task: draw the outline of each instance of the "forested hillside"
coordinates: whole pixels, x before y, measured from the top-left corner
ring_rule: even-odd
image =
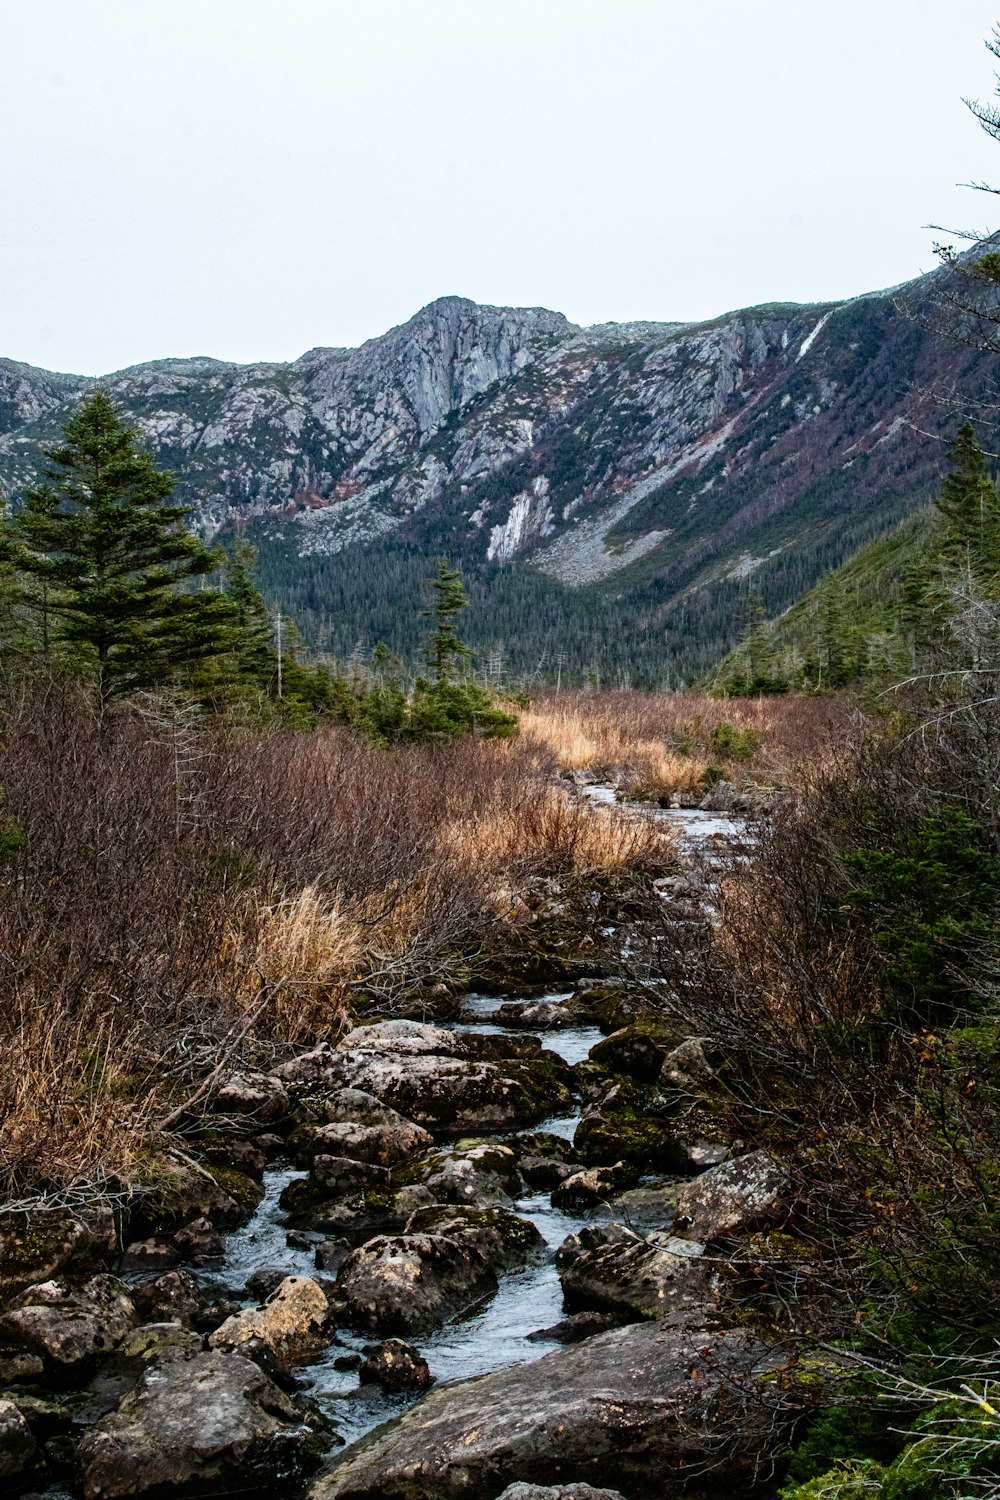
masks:
[[[230,365],[209,359],[163,360],[107,376],[103,383],[177,477],[177,489],[205,535],[225,541],[239,522],[260,550],[260,573],[268,602],[292,611],[309,645],[339,658],[370,652],[379,639],[412,662],[420,639],[423,582],[439,554],[462,566],[472,600],[471,637],[485,675],[601,681],[612,685],[675,685],[705,672],[743,633],[751,589],[769,616],[784,610],[830,568],[933,498],[954,422],[952,398],[973,402],[995,379],[997,354],[942,342],[931,326],[952,272],[944,268],[895,293],[872,294],[837,306],[763,306],[700,325],[628,324],[579,329],[545,310],[489,308],[447,297],[357,350],[316,349],[289,365]],[[0,361],[0,475],[15,510],[25,485],[37,477],[41,452],[90,381]]]

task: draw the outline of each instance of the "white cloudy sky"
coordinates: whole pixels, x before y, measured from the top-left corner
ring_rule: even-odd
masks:
[[[292,358],[315,344],[355,344],[401,321],[439,294],[560,309],[575,321],[700,318],[759,301],[833,299],[906,279],[933,266],[931,222],[982,227],[1000,203],[957,188],[966,179],[1000,179],[1000,151],[968,117],[961,96],[991,97],[995,65],[981,44],[1000,17],[1000,0],[712,0],[159,0],[2,0],[0,7],[0,354],[59,369],[98,373],[157,356],[205,353],[237,360]]]

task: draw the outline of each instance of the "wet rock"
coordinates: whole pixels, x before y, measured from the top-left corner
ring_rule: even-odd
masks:
[[[274,1267],[264,1267],[257,1270],[248,1277],[245,1289],[248,1296],[256,1298],[258,1303],[262,1303],[275,1292],[287,1275],[287,1270]]]
[[[565,1344],[577,1343],[620,1325],[622,1320],[611,1313],[588,1310],[575,1313],[544,1329],[536,1331],[526,1336],[529,1342],[555,1342]]]
[[[463,1033],[462,1040],[464,1053],[473,1058],[498,1062],[531,1061],[542,1058],[543,1052],[541,1040],[538,1036],[530,1034],[515,1036],[498,1033]],[[552,1058],[556,1054],[546,1053],[546,1058]]]
[[[590,1058],[613,1072],[631,1077],[642,1083],[654,1083],[659,1076],[669,1049],[654,1038],[641,1025],[630,1025],[611,1034],[591,1049]]]
[[[347,1372],[359,1370],[363,1360],[363,1356],[355,1352],[335,1357],[333,1364],[334,1369],[344,1372]]]
[[[217,1141],[207,1142],[203,1138],[199,1138],[199,1150],[212,1172],[234,1170],[259,1182],[262,1178],[267,1164],[267,1153],[253,1141],[228,1135]]]
[[[644,1241],[632,1228],[617,1222],[583,1225],[578,1233],[569,1234],[555,1251],[555,1263],[560,1270],[574,1261],[586,1252],[608,1245],[636,1245]]]
[[[152,1281],[130,1288],[130,1294],[140,1317],[147,1322],[176,1321],[186,1324],[201,1310],[204,1299],[199,1284],[188,1271],[180,1270],[168,1272]]]
[[[321,1188],[334,1197],[340,1197],[367,1190],[385,1194],[390,1188],[391,1174],[387,1168],[342,1156],[321,1154],[315,1157],[312,1164],[312,1175]]]
[[[309,1144],[312,1153],[346,1157],[384,1167],[391,1167],[419,1156],[433,1146],[433,1138],[428,1131],[392,1111],[397,1121],[364,1123],[332,1122],[314,1129]]]
[[[222,1239],[210,1220],[199,1216],[174,1234],[174,1243],[187,1260],[198,1266],[211,1265],[221,1260],[224,1250]]]
[[[314,1420],[249,1359],[216,1351],[174,1361],[146,1372],[114,1413],[104,1417],[84,1436],[79,1449],[85,1500],[123,1500],[127,1497],[189,1495],[193,1493],[222,1495],[275,1486],[280,1490],[290,1487],[316,1467],[318,1446]]]
[[[576,1160],[574,1149],[570,1140],[554,1133],[543,1131],[530,1131],[519,1133],[506,1139],[505,1144],[513,1150],[518,1157],[552,1157],[572,1163]]]
[[[356,1244],[360,1237],[369,1237],[382,1233],[393,1233],[400,1229],[415,1205],[396,1206],[393,1195],[382,1192],[364,1192],[348,1196],[332,1197],[313,1178],[299,1178],[290,1182],[281,1192],[279,1202],[291,1225],[314,1232],[321,1239],[347,1236]]]
[[[0,1341],[10,1349],[37,1355],[54,1377],[81,1373],[92,1366],[98,1356],[115,1348],[140,1319],[123,1283],[110,1276],[99,1274],[79,1289],[71,1289],[64,1281],[52,1280],[26,1289],[0,1319]]]
[[[545,1191],[551,1191],[580,1169],[576,1166],[556,1157],[537,1157],[527,1156],[520,1159],[519,1166],[520,1172],[526,1183],[531,1187]]]
[[[503,1491],[497,1500],[626,1500],[619,1491],[593,1487],[586,1483],[554,1486],[542,1486],[516,1482]]]
[[[610,1201],[625,1189],[635,1186],[639,1175],[636,1167],[623,1161],[619,1161],[610,1166],[593,1167],[576,1171],[552,1191],[551,1200],[554,1207],[581,1212]]]
[[[672,1117],[672,1101],[655,1088],[641,1086],[630,1080],[621,1080],[603,1094],[597,1107],[588,1110],[579,1123],[574,1134],[574,1146],[581,1160],[588,1165],[608,1165],[620,1159],[632,1162],[644,1170],[674,1171],[684,1158]]]
[[[192,1326],[201,1334],[211,1334],[230,1318],[236,1316],[242,1309],[239,1302],[228,1296],[217,1296],[213,1299],[205,1299],[197,1312],[191,1319]]]
[[[560,1002],[538,1002],[525,1004],[508,1002],[501,1005],[497,1013],[497,1020],[500,1025],[532,1031],[542,1031],[562,1029],[579,1024],[579,1019],[572,1007]]]
[[[544,1254],[546,1241],[533,1223],[499,1207],[476,1210],[462,1207],[454,1208],[438,1204],[418,1210],[406,1224],[406,1234],[440,1235],[477,1250],[495,1271],[512,1269],[530,1262]]]
[[[615,1330],[548,1354],[540,1360],[433,1390],[399,1420],[362,1440],[310,1486],[310,1500],[484,1500],[517,1480],[545,1485],[555,1475],[572,1474],[577,1482],[620,1489],[633,1500],[662,1500],[690,1492],[690,1474],[711,1463],[713,1492],[744,1494],[769,1459],[783,1449],[800,1408],[793,1393],[767,1374],[787,1364],[787,1353],[744,1330],[706,1334],[656,1321]]]
[[[606,1244],[587,1250],[559,1269],[565,1304],[569,1311],[588,1309],[612,1313],[624,1318],[639,1319],[666,1318],[674,1324],[703,1325],[718,1303],[718,1286],[715,1271],[702,1256],[702,1247],[690,1241],[655,1235],[654,1241],[619,1244]]]
[[[678,1225],[694,1239],[708,1241],[742,1232],[770,1222],[778,1222],[782,1216],[784,1200],[791,1186],[787,1171],[765,1151],[758,1151],[727,1161],[705,1172],[693,1182],[685,1186],[678,1199]]]
[[[330,1272],[336,1273],[352,1249],[346,1238],[324,1240],[317,1244],[314,1254],[314,1262],[317,1269]]]
[[[264,1304],[256,1308],[244,1309],[229,1318],[209,1336],[209,1349],[239,1350],[239,1346],[251,1339],[260,1339],[282,1363],[305,1363],[316,1357],[332,1336],[329,1304],[323,1289],[311,1278],[290,1276],[283,1279]]]
[[[39,1446],[23,1414],[12,1401],[0,1398],[0,1481],[5,1493],[15,1494],[42,1478],[45,1466]]]
[[[436,1154],[430,1159],[432,1170],[424,1176],[423,1183],[437,1202],[463,1204],[474,1207],[485,1207],[511,1200],[520,1190],[520,1175],[515,1154],[510,1148],[489,1142],[465,1149]]]
[[[376,1237],[353,1252],[342,1265],[335,1282],[335,1297],[344,1305],[347,1316],[359,1326],[390,1334],[404,1334],[431,1329],[497,1291],[497,1280],[486,1258],[471,1246],[435,1233]]]
[[[493,1062],[472,1058],[458,1034],[412,1021],[392,1021],[357,1029],[334,1048],[321,1048],[283,1065],[276,1072],[287,1081],[309,1082],[330,1092],[350,1088],[369,1093],[424,1128],[459,1135],[475,1131],[509,1129],[569,1106],[571,1098],[566,1067],[553,1055],[540,1059]]]
[[[385,1391],[420,1390],[429,1388],[434,1379],[425,1358],[412,1345],[393,1337],[365,1351],[365,1356],[359,1367],[359,1378],[362,1383],[378,1383]]]
[[[176,1245],[166,1240],[154,1238],[132,1242],[125,1248],[120,1263],[120,1270],[124,1273],[148,1272],[169,1270],[180,1263],[181,1255]]]
[[[669,1230],[675,1221],[677,1198],[681,1189],[681,1183],[672,1183],[659,1187],[640,1187],[628,1190],[613,1200],[610,1205],[612,1213],[635,1231],[645,1233],[658,1230]]]
[[[119,1247],[113,1212],[109,1206],[97,1205],[85,1210],[55,1209],[33,1209],[0,1215],[0,1301],[16,1294],[27,1286],[47,1280],[61,1273],[83,1274],[102,1269],[117,1255]]]

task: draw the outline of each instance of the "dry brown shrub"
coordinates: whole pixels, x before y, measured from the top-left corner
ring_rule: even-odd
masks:
[[[512,909],[509,894],[532,871],[570,874],[639,864],[660,850],[656,831],[617,812],[596,811],[552,784],[552,757],[530,741],[379,750],[344,729],[253,731],[202,718],[171,699],[120,705],[100,719],[83,691],[51,683],[0,685],[2,814],[23,830],[24,842],[0,862],[0,1181],[8,1195],[106,1176],[112,1164],[123,1170],[212,1069],[238,1046],[249,1056],[341,1032],[357,989],[388,995],[449,974]]]

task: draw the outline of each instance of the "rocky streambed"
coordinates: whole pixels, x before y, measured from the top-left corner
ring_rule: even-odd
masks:
[[[717,1060],[619,982],[582,980],[560,992],[464,997],[455,1017],[435,1023],[393,1018],[359,1026],[340,1043],[290,1057],[268,1073],[243,1071],[219,1081],[197,1132],[198,1157],[179,1152],[157,1164],[147,1193],[130,1206],[125,1253],[111,1212],[17,1211],[0,1218],[0,1482],[9,1492],[100,1499],[274,1492],[320,1500],[349,1497],[494,1499],[617,1491],[628,1499],[728,1493],[764,1475],[810,1398],[780,1337],[730,1314],[726,1288],[753,1260],[754,1242],[784,1221],[790,1186],[781,1164],[726,1135],[713,1096]],[[688,841],[731,836],[709,813],[670,812]]]

